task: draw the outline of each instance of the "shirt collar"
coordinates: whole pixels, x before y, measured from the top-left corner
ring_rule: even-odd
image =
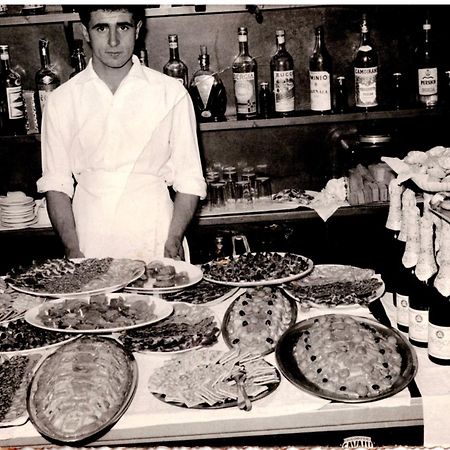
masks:
[[[146,79],[144,71],[139,59],[136,55],[132,55],[132,65],[128,73],[125,78],[130,77],[141,79],[145,80]],[[94,70],[92,62],[92,58],[91,58],[86,68],[78,75],[77,80],[77,84],[84,83],[94,79],[99,79],[98,75]]]

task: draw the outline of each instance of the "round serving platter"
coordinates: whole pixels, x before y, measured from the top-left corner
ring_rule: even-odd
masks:
[[[285,377],[296,387],[310,394],[333,401],[349,403],[356,403],[371,402],[392,396],[403,390],[414,378],[418,369],[418,360],[415,352],[411,345],[398,331],[383,325],[376,321],[365,317],[353,316],[348,316],[358,320],[358,322],[368,325],[387,337],[391,336],[395,338],[398,351],[402,357],[401,370],[400,376],[396,380],[389,390],[376,396],[353,398],[323,390],[318,386],[307,379],[299,367],[294,356],[294,348],[299,340],[300,336],[312,326],[317,317],[312,317],[308,319],[297,323],[291,327],[283,334],[278,342],[275,353],[278,366]]]
[[[191,287],[200,282],[203,276],[202,270],[198,267],[185,261],[170,259],[172,258],[161,258],[157,260],[160,261],[165,265],[172,265],[175,269],[176,273],[187,272],[189,279],[187,283],[169,287],[154,287],[153,284],[156,280],[152,278],[146,280],[141,287],[133,286],[131,281],[124,289],[127,292],[149,294],[170,293]],[[132,281],[138,280],[139,276]],[[140,275],[142,276],[144,272]]]
[[[36,327],[46,330],[60,332],[82,334],[87,334],[96,333],[100,334],[118,332],[150,325],[160,321],[171,315],[173,311],[173,306],[169,303],[157,297],[145,295],[122,294],[106,293],[106,298],[109,303],[114,299],[121,298],[124,300],[124,304],[131,307],[137,302],[145,302],[149,307],[154,306],[153,314],[155,317],[129,325],[116,325],[112,321],[110,326],[90,328],[73,328],[69,327],[63,328],[55,326],[46,325],[38,314],[57,309],[60,304],[71,306],[69,304],[78,305],[85,302],[88,306],[90,302],[90,297],[83,298],[79,297],[75,299],[61,298],[63,299],[52,300],[28,310],[25,314],[25,320],[30,324]],[[75,314],[68,311],[66,315],[62,315],[60,319]],[[87,313],[85,308],[84,314]]]
[[[266,286],[286,283],[303,277],[309,274],[314,269],[314,264],[312,260],[303,256],[291,253],[279,252],[261,252],[261,254],[274,260],[273,263],[277,263],[276,259],[279,258],[283,259],[289,255],[297,261],[301,259],[305,264],[305,268],[298,272],[282,277],[278,277],[271,278],[270,275],[268,277],[259,279],[250,279],[246,278],[246,270],[245,265],[241,269],[243,275],[239,274],[239,281],[232,279],[226,280],[228,268],[239,265],[239,261],[246,257],[246,254],[239,255],[233,258],[227,257],[220,260],[214,260],[207,263],[202,266],[204,279],[211,282],[223,285],[238,287],[245,287]],[[220,267],[224,269],[223,277],[220,279],[211,274],[211,268],[213,271],[215,267]],[[250,255],[257,256],[257,253],[253,252]]]

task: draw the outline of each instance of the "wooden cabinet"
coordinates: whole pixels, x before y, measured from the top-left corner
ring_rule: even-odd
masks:
[[[435,39],[439,41],[438,49],[445,48],[450,39],[450,31],[447,26],[450,10],[446,5],[423,6],[419,5],[306,6],[304,5],[259,5],[263,20],[256,21],[253,7],[249,10],[243,5],[208,5],[203,13],[194,6],[164,6],[147,9],[145,42],[151,67],[160,71],[168,57],[167,34],[178,33],[181,59],[188,65],[190,77],[198,67],[197,59],[200,44],[206,44],[211,58],[211,67],[219,71],[228,93],[227,122],[200,124],[198,133],[204,166],[217,162],[224,164],[267,164],[275,191],[288,187],[320,190],[328,179],[341,173],[349,156],[333,139],[337,132],[357,131],[367,124],[381,125],[396,138],[395,154],[401,154],[412,149],[424,150],[434,145],[450,145],[447,130],[449,115],[446,103],[430,111],[414,106],[415,82],[412,67],[413,50],[421,35],[421,25],[428,9]],[[254,249],[295,250],[306,254],[319,262],[344,262],[365,265],[380,265],[383,258],[379,248],[386,238],[384,224],[387,211],[387,205],[342,208],[326,224],[311,210],[261,214],[236,215],[195,219],[188,231],[194,245],[193,260],[198,263],[207,259],[216,233],[245,232]],[[347,80],[350,109],[353,105],[352,59],[359,42],[359,24],[363,12],[367,12],[372,40],[378,51],[380,61],[379,92],[380,106],[378,110],[368,113],[355,112],[352,108],[348,114],[313,115],[309,113],[308,59],[314,44],[314,27],[324,25],[326,45],[333,59],[334,77],[344,75]],[[275,29],[282,28],[286,30],[287,47],[295,61],[296,105],[297,113],[294,117],[235,121],[231,64],[238,49],[237,26],[248,27],[250,53],[257,58],[259,81],[270,81],[269,60],[275,49]],[[76,13],[60,13],[54,4],[47,14],[32,17],[14,16],[0,18],[0,43],[10,44],[13,65],[17,65],[24,76],[24,89],[34,89],[34,74],[39,66],[38,40],[42,37],[49,39],[52,60],[65,82],[72,70],[69,63],[69,44],[73,38],[82,38],[81,26]],[[40,175],[40,137],[31,135],[18,138],[0,137],[0,194],[19,188],[35,196],[35,181]],[[8,237],[17,243],[2,255],[2,269],[11,262],[31,258],[34,251],[27,251],[22,244],[22,237],[42,239],[42,230],[0,233],[0,242]],[[390,80],[392,73],[398,71],[405,74],[408,104],[404,109],[393,111],[390,105]],[[48,252],[53,256],[62,252],[54,235],[46,230]],[[441,52],[440,63],[442,70],[450,68],[448,52]],[[90,57],[90,49],[85,42],[86,54]],[[39,256],[46,251],[36,250]]]

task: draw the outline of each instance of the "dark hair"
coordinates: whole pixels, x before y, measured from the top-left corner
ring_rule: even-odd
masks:
[[[127,11],[131,13],[136,25],[139,21],[144,21],[145,15],[145,11],[142,5],[101,5],[83,4],[76,7],[82,23],[87,29],[89,24],[91,12],[100,10],[107,11],[118,11],[122,10]]]

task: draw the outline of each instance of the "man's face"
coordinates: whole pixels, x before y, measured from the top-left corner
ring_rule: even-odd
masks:
[[[99,10],[91,12],[89,25],[87,30],[83,26],[83,32],[86,39],[91,44],[94,61],[106,68],[120,68],[126,65],[130,60],[132,56],[137,36],[142,23],[135,24],[131,13],[125,10],[108,11],[106,10]]]

